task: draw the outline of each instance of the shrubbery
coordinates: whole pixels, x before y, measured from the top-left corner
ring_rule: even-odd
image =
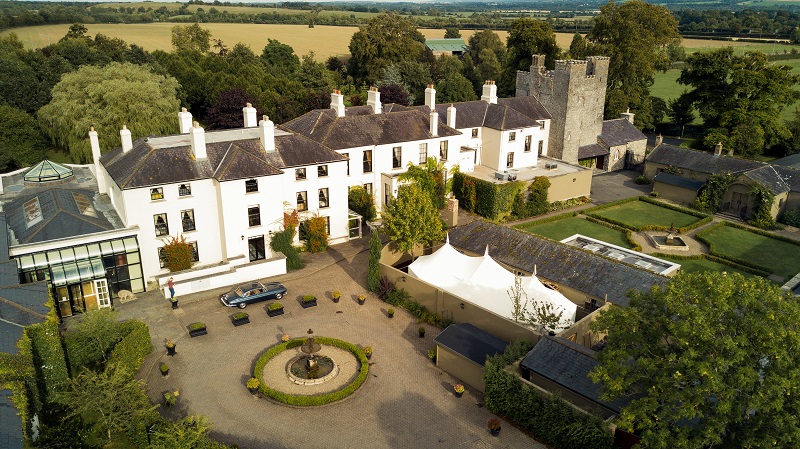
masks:
[[[293,243],[295,228],[292,226],[288,226],[282,231],[273,233],[270,242],[270,247],[273,251],[280,252],[285,255],[288,270],[302,269],[305,265],[300,258],[298,251],[294,248]]]
[[[512,210],[512,215],[518,219],[544,214],[550,210],[550,205],[547,200],[548,190],[551,184],[547,177],[541,176],[534,179],[534,181],[528,186],[527,190],[520,191],[515,198]]]
[[[178,237],[171,237],[170,241],[162,247],[162,254],[165,260],[163,265],[171,272],[176,272],[186,270],[191,268],[194,260],[192,245],[186,241],[185,237],[181,235]]]
[[[315,216],[305,221],[300,223],[300,236],[301,240],[305,240],[305,244],[306,250],[313,253],[325,251],[327,249],[328,245],[327,223],[326,218],[318,215]]]
[[[365,188],[360,186],[354,186],[350,188],[348,195],[348,208],[362,216],[365,221],[372,221],[376,218],[377,214],[376,208],[374,204],[374,196],[367,192]]]
[[[498,184],[472,177],[463,173],[458,172],[453,174],[453,193],[459,201],[460,207],[492,220],[502,221],[510,216],[517,196],[524,188],[524,182],[510,182],[502,184]]]

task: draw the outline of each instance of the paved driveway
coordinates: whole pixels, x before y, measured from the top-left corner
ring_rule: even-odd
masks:
[[[216,298],[219,292],[210,292],[181,299],[180,310],[172,311],[158,292],[141,295],[138,300],[119,306],[120,313],[125,317],[139,317],[150,326],[155,349],[145,360],[139,376],[148,382],[151,401],[160,403],[163,390],[178,390],[180,394],[177,407],[161,410],[169,417],[178,418],[187,414],[205,414],[214,425],[213,436],[224,443],[237,445],[241,448],[484,448],[546,448],[507,423],[499,437],[490,437],[485,424],[493,415],[482,407],[483,395],[470,389],[460,400],[452,394],[452,385],[458,381],[435,367],[426,356],[438,329],[430,328],[424,339],[418,338],[416,318],[399,309],[392,320],[385,316],[386,304],[371,296],[363,307],[357,304],[355,296],[366,291],[363,286],[367,263],[366,240],[338,245],[322,255],[305,255],[312,262],[303,270],[279,277],[290,291],[282,301],[287,312],[283,317],[268,318],[263,304],[247,306],[252,323],[234,328],[228,316],[238,310],[223,307]],[[304,336],[309,328],[318,336],[330,336],[374,348],[369,378],[357,392],[341,402],[314,408],[298,408],[281,405],[250,395],[244,386],[256,358],[265,348],[279,341],[280,335]],[[190,339],[184,327],[194,321],[204,321],[209,334]],[[317,307],[302,309],[297,299],[304,294],[316,294],[320,300]],[[168,358],[162,344],[168,337],[177,344],[177,355]],[[170,372],[166,379],[159,374],[158,365],[162,360],[169,364]],[[343,293],[340,303],[334,304],[327,296],[332,289]]]
[[[637,185],[634,181],[642,172],[627,170],[620,170],[622,171],[608,172],[596,175],[592,177],[591,200],[593,204],[599,205],[634,196],[648,195],[652,190],[652,185]]]

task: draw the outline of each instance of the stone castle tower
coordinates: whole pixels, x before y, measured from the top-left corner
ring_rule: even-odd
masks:
[[[555,62],[555,69],[551,71],[545,70],[545,55],[533,55],[533,61],[530,72],[517,71],[516,96],[535,96],[552,116],[547,155],[574,164],[578,162],[578,147],[597,143],[598,136],[602,131],[603,114],[610,58],[598,56],[589,57],[584,60],[559,60]]]

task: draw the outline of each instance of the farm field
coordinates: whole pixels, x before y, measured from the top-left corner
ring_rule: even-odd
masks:
[[[525,231],[559,241],[575,234],[579,234],[625,248],[632,248],[632,246],[628,241],[624,232],[617,230],[577,217],[571,217],[538,225],[525,224],[514,226]]]
[[[800,271],[800,246],[730,226],[723,226],[709,229],[698,234],[712,243],[716,252],[720,255],[747,261],[760,266],[773,273],[789,279]]]
[[[700,220],[701,218],[674,210],[663,207],[643,201],[632,201],[595,212],[592,214],[602,218],[606,218],[628,226],[640,228],[648,225],[661,226],[672,226],[679,228],[687,226]]]
[[[318,26],[309,29],[306,25],[219,23],[202,23],[202,27],[211,31],[213,38],[222,40],[229,48],[240,42],[247,44],[258,55],[271,37],[285,44],[292,46],[298,57],[314,50],[317,60],[323,61],[333,54],[339,56],[349,54],[349,45],[351,37],[359,28],[353,27]],[[188,24],[164,23],[151,23],[149,24],[86,24],[90,36],[101,34],[122,39],[129,43],[134,43],[149,51],[158,50],[171,51],[171,31],[174,26]],[[26,48],[40,48],[57,42],[67,33],[70,24],[15,28],[4,31],[0,35],[16,33]],[[443,38],[444,29],[419,29],[428,38]],[[559,45],[568,47],[571,40],[571,34],[558,35]],[[461,30],[465,42],[476,30]],[[507,37],[507,31],[496,31],[504,42]]]

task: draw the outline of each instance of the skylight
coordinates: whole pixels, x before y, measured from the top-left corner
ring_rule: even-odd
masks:
[[[29,200],[23,204],[27,227],[29,228],[42,221],[42,213],[38,197],[34,197],[33,199]]]
[[[73,197],[76,204],[81,214],[93,217],[97,217],[97,213],[90,199],[86,195],[79,193],[73,193]]]
[[[24,181],[29,182],[45,182],[59,180],[67,178],[73,175],[73,171],[69,168],[60,164],[55,163],[46,159],[41,162],[30,169],[24,176]]]

